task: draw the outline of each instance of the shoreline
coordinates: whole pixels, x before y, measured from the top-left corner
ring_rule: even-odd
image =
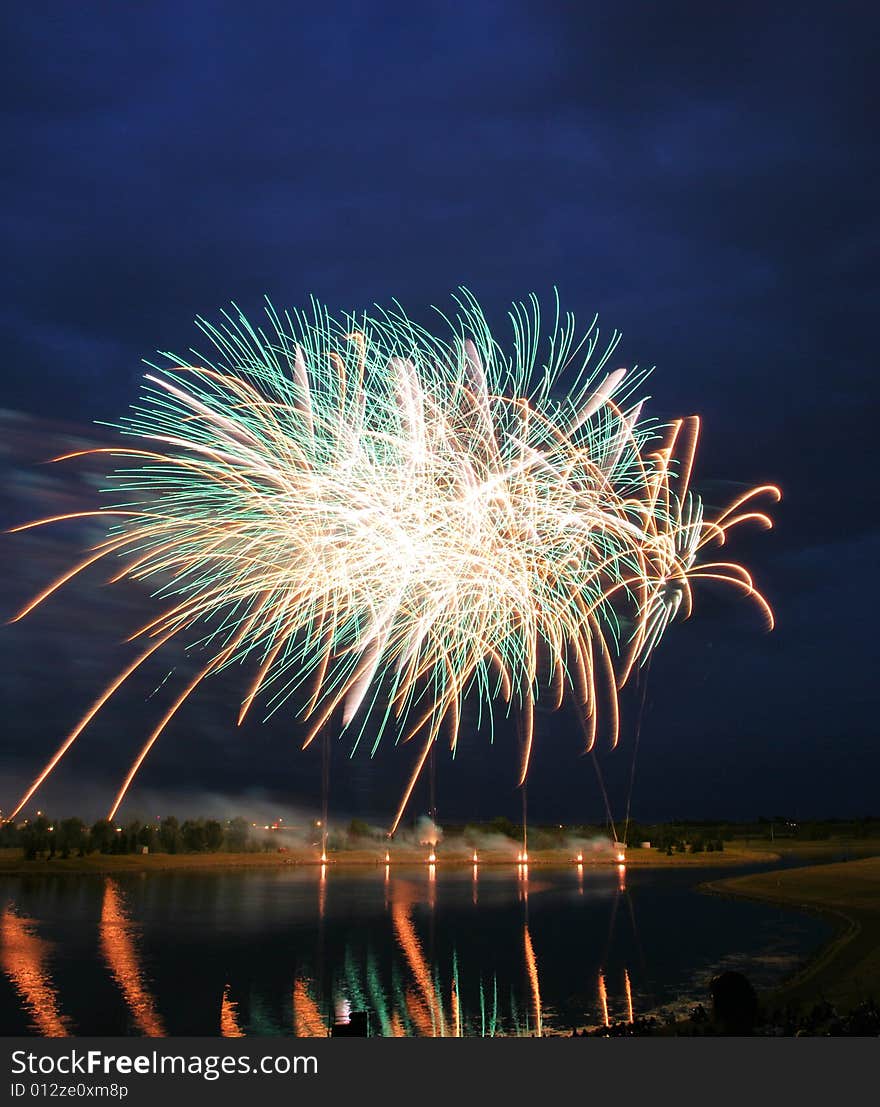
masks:
[[[874,856],[851,860],[721,878],[700,884],[700,889],[708,894],[774,904],[825,918],[833,925],[833,933],[796,971],[760,996],[767,1007],[808,1006],[827,1001],[846,1010],[880,995],[880,857]]]
[[[320,868],[322,862],[313,852],[290,851],[265,853],[163,854],[93,854],[82,857],[26,860],[21,856],[0,856],[0,876],[36,876],[176,872],[226,872],[256,869]],[[581,863],[585,869],[615,868],[622,864],[629,868],[677,868],[733,867],[781,860],[778,853],[753,849],[726,849],[721,852],[667,855],[658,851],[634,848],[627,851],[625,862],[621,863],[615,856],[584,853]],[[384,850],[343,850],[328,856],[326,865],[335,870],[361,870],[391,865],[392,869],[425,867],[429,864],[425,850],[391,849],[391,861],[386,863]],[[576,868],[579,862],[567,850],[546,850],[529,853],[528,868]],[[520,863],[516,853],[491,850],[478,853],[478,867],[495,869],[516,868]],[[434,863],[439,870],[471,869],[474,863],[471,854],[459,850],[445,855],[439,850]]]

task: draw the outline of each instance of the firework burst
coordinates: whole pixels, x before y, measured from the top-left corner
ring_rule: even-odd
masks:
[[[690,612],[692,580],[721,579],[751,596],[771,616],[745,568],[725,561],[700,565],[699,550],[747,519],[770,525],[767,515],[743,508],[760,492],[779,497],[773,486],[752,489],[712,521],[689,486],[699,430],[695,417],[663,427],[645,418],[635,395],[646,373],[607,367],[619,336],[600,346],[596,322],[579,338],[572,315],[557,316],[544,344],[537,300],[511,310],[512,341],[507,352],[496,342],[475,299],[462,292],[439,340],[397,309],[335,319],[321,306],[281,316],[268,304],[266,328],[255,328],[240,313],[198,325],[213,347],[211,357],[166,355],[146,375],[141,400],[119,427],[126,441],[103,452],[121,460],[109,483],[108,505],[91,514],[107,517],[107,537],[17,614],[20,619],[78,572],[103,559],[113,562],[112,578],[146,582],[159,611],[131,636],[145,647],[81,719],[11,814],[19,811],[103,705],[140,665],[174,638],[200,657],[200,667],[147,737],[112,803],[112,818],[146,756],[181,706],[208,675],[249,663],[238,722],[256,707],[267,716],[286,704],[298,713],[308,746],[336,712],[355,746],[368,735],[374,753],[384,736],[423,742],[395,826],[430,750],[444,730],[454,751],[464,702],[471,697],[490,724],[498,708],[519,715],[523,737],[520,782],[529,770],[535,704],[576,703],[591,749],[601,714],[612,746],[617,742],[617,694],[634,666],[647,658],[678,611]]]

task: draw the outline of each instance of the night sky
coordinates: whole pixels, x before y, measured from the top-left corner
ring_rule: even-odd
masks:
[[[778,630],[767,636],[755,610],[732,594],[699,593],[696,618],[670,631],[650,670],[636,777],[635,812],[644,818],[713,815],[728,817],[879,814],[874,579],[879,544],[876,517],[878,162],[875,4],[517,3],[217,4],[191,2],[136,5],[85,3],[10,5],[4,23],[3,109],[7,166],[3,188],[3,400],[3,522],[39,515],[47,499],[95,500],[88,476],[50,476],[37,463],[69,435],[106,436],[92,421],[116,419],[136,397],[142,361],[158,347],[184,351],[195,341],[194,315],[214,316],[232,300],[256,316],[266,293],[279,305],[302,305],[312,292],[339,310],[399,299],[418,316],[466,284],[503,331],[507,305],[534,290],[548,303],[556,284],[564,306],[624,335],[616,363],[657,364],[649,385],[654,415],[702,414],[705,434],[695,484],[717,502],[749,484],[773,480],[785,491],[771,534],[738,532],[731,552],[749,565],[778,614]],[[141,598],[91,584],[56,600],[28,622],[0,629],[3,747],[0,805],[9,805],[121,662],[121,643]],[[316,802],[319,762],[297,753],[285,721],[238,731],[232,725],[240,690],[215,682],[160,742],[126,810],[256,802],[287,808]],[[57,810],[93,813],[105,802],[158,710],[136,690],[86,736],[43,799]],[[513,741],[467,734],[454,766],[443,756],[437,785],[440,822],[517,811]],[[535,817],[562,821],[602,817],[593,769],[570,718],[543,719],[529,798]],[[385,818],[414,753],[389,747],[373,762],[337,751],[334,785],[337,810]],[[73,536],[3,539],[1,599],[9,615],[77,548]],[[623,805],[631,761],[636,704],[629,695],[620,750],[599,757],[616,805]]]

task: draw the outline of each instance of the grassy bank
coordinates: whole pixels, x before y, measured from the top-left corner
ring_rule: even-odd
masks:
[[[764,997],[768,1005],[783,1006],[789,1004],[805,1007],[826,1000],[841,1010],[847,1010],[870,998],[880,998],[880,856],[849,861],[726,878],[706,886],[713,892],[771,901],[820,913],[836,924],[836,935],[804,970]]]
[[[785,839],[749,838],[745,837],[735,839],[729,843],[731,848],[740,848],[806,863],[826,863],[830,861],[841,861],[864,857],[880,856],[880,838],[865,838],[835,837],[820,841]]]

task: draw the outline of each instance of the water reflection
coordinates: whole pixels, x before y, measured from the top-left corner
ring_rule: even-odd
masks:
[[[536,1032],[538,1037],[542,1037],[542,1018],[540,989],[537,963],[529,931],[528,924],[523,929],[525,956],[531,990]]]
[[[39,937],[33,921],[18,914],[11,904],[4,911],[0,920],[0,962],[21,1000],[23,1006],[30,1018],[32,1030],[44,1037],[62,1037],[71,1034],[69,1019],[61,1013],[60,1003],[48,967],[52,945]]]
[[[235,1038],[246,1036],[239,1023],[237,1003],[230,998],[230,987],[227,983],[224,988],[221,1002],[220,1031],[222,1037]]]
[[[293,990],[293,1020],[294,1032],[297,1037],[327,1037],[328,1029],[317,1002],[311,996],[307,982],[301,978],[297,978],[294,983]]]
[[[157,1012],[155,1001],[149,991],[141,965],[138,947],[138,927],[130,918],[126,910],[124,898],[115,880],[108,877],[105,882],[103,904],[100,923],[100,942],[104,959],[111,974],[122,992],[134,1024],[143,1036],[163,1038],[166,1034],[162,1021]]]
[[[631,984],[628,970],[624,968],[624,983],[627,1006],[627,1019],[631,1025],[634,1021],[634,1017],[632,993]]]
[[[608,999],[604,973],[600,970],[598,976],[598,993],[600,1006],[602,1014],[602,1022],[605,1027],[610,1025],[608,1006]]]
[[[694,895],[687,874],[636,874],[630,883],[625,869],[576,866],[554,872],[521,863],[503,871],[469,861],[458,869],[430,863],[410,869],[383,864],[355,873],[328,866],[242,873],[162,875],[61,880],[23,878],[5,882],[5,907],[0,900],[0,957],[9,1003],[0,990],[0,1033],[100,1033],[317,1036],[361,1032],[368,1011],[370,1034],[386,1036],[544,1036],[636,1018],[705,979],[746,933],[778,967],[791,948],[779,944],[778,911],[755,904],[732,904]],[[639,921],[650,942],[647,961],[637,925],[631,882],[639,889]],[[801,920],[803,933],[816,933],[816,920]],[[682,943],[680,923],[689,920],[688,943]],[[761,919],[760,933],[741,922]]]
[[[392,902],[392,921],[397,942],[404,955],[417,991],[410,985],[406,985],[403,992],[404,1006],[419,1034],[425,1036],[443,1035],[444,1020],[442,1005],[419,940],[412,918],[413,905],[421,898],[415,885],[409,882],[400,881],[396,883],[394,898]],[[434,909],[435,875],[429,874],[429,908]]]

